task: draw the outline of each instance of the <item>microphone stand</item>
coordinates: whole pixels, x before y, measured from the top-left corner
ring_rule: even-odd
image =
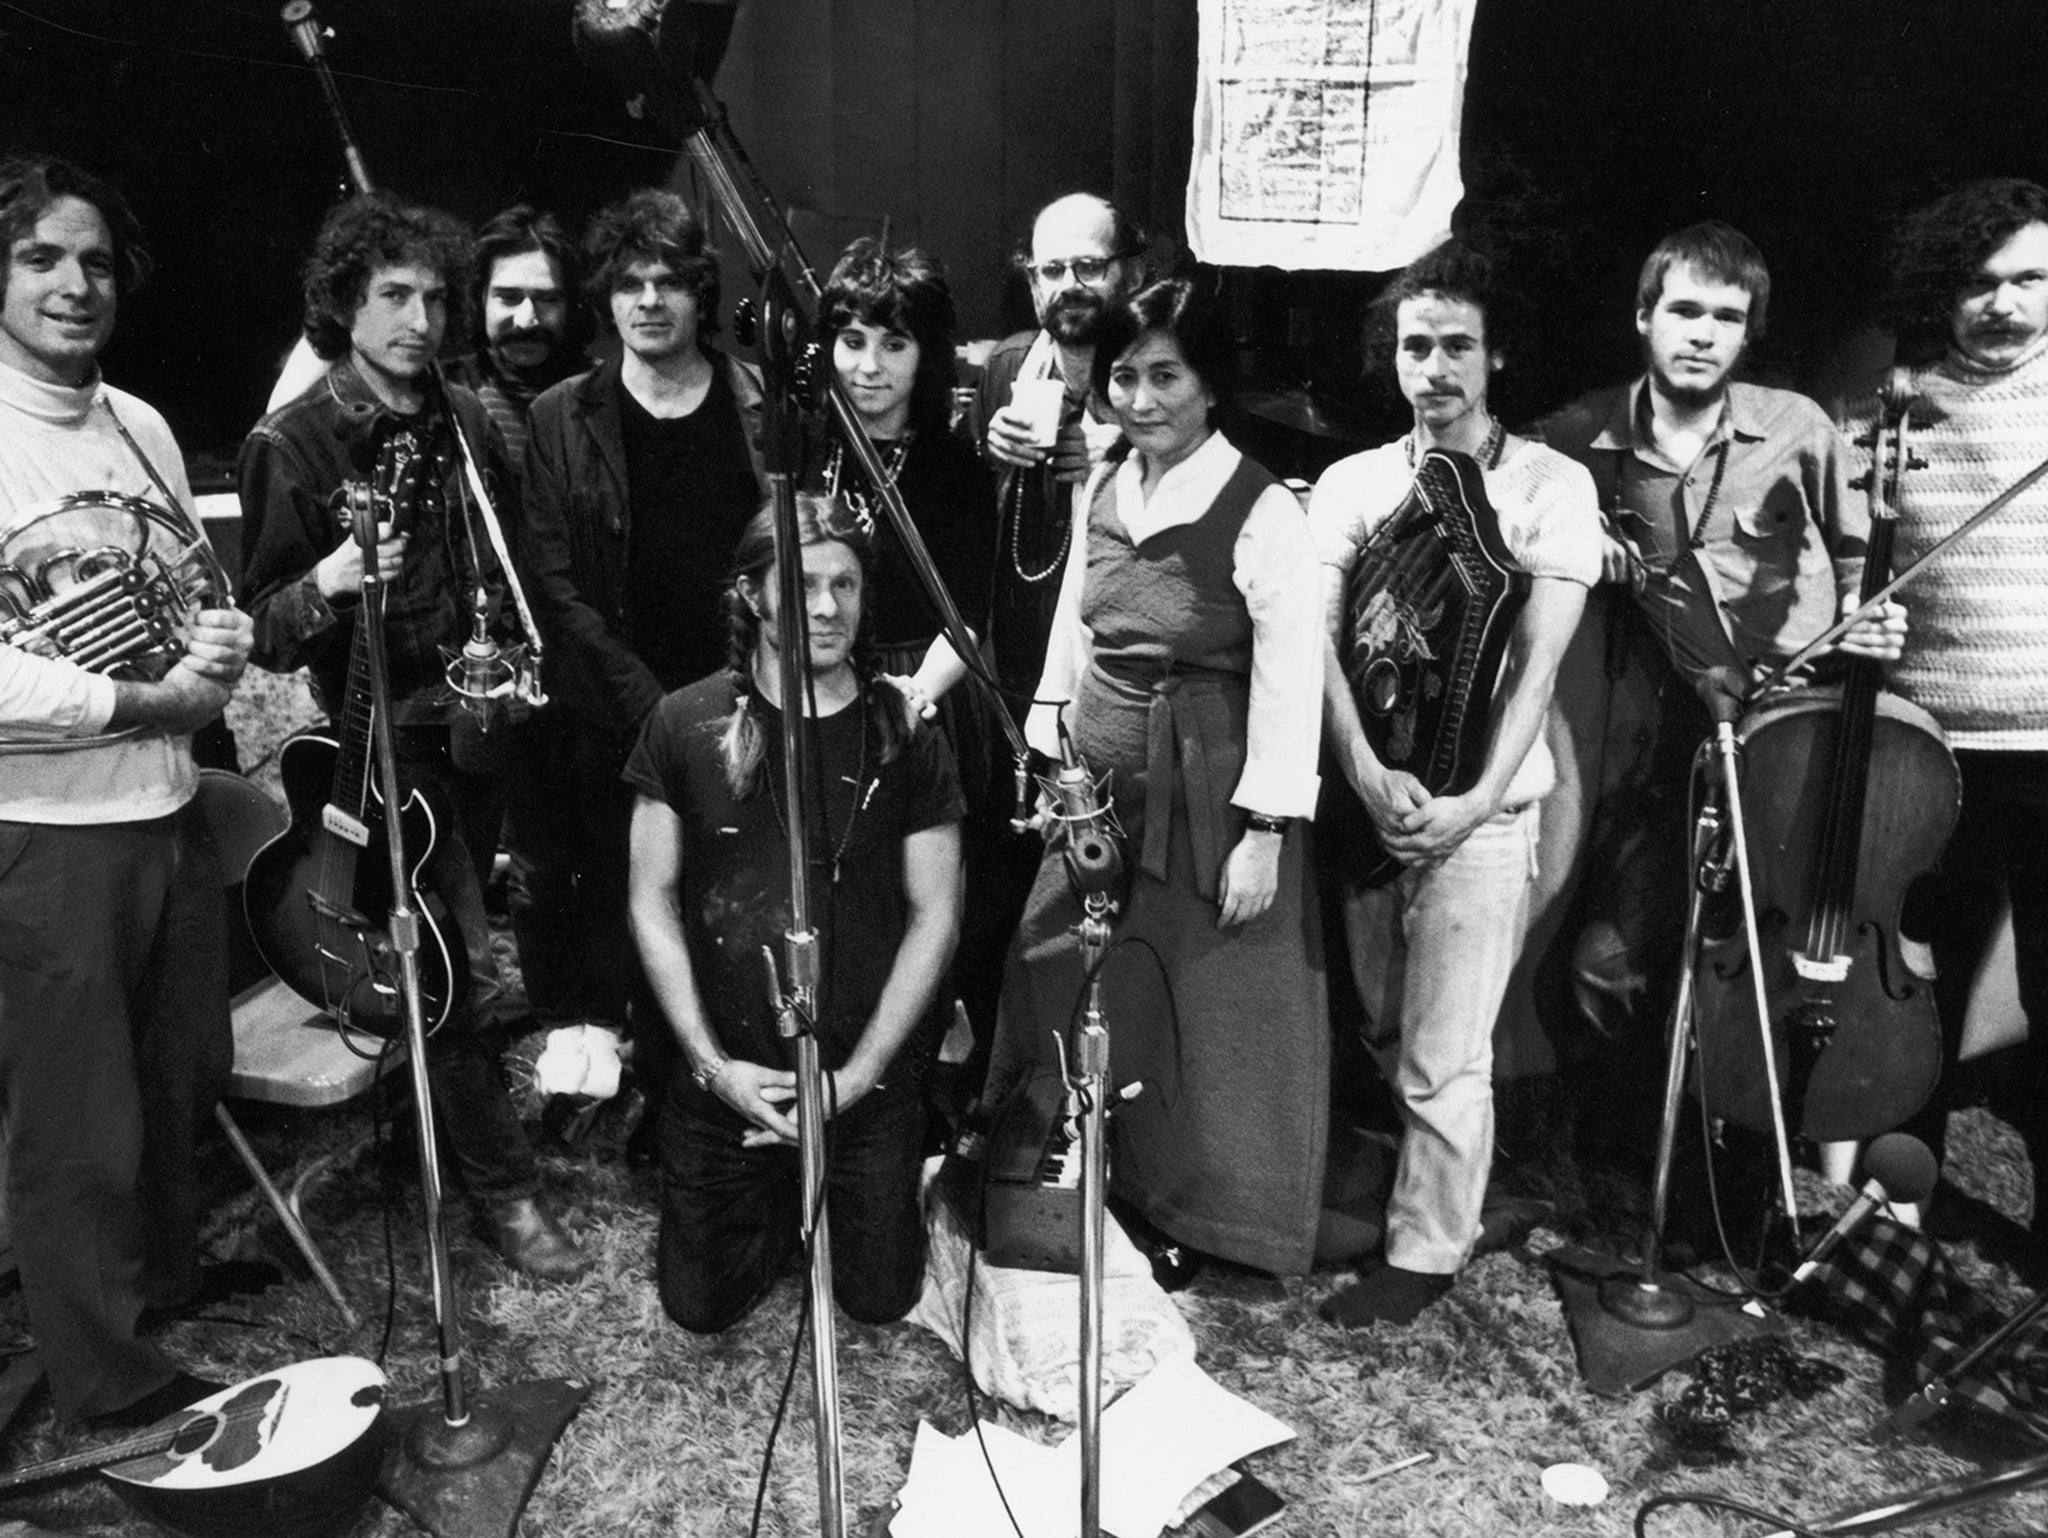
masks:
[[[723,107],[702,75],[685,73],[660,49],[661,7],[633,0],[577,0],[576,43],[587,59],[609,69],[623,86],[676,133],[759,280],[777,273],[784,297],[806,321],[815,315],[822,289],[778,205],[733,133]],[[979,650],[880,455],[875,450],[832,368],[819,368],[822,400],[846,449],[874,489],[907,560],[939,617],[941,630],[975,685],[989,695],[990,715],[1004,733],[1013,756],[1014,801],[1013,830],[1024,832],[1030,812],[1030,753],[1021,729],[978,661]]]
[[[790,366],[801,322],[778,272],[763,277],[761,293],[761,351],[765,380],[763,446],[771,492],[780,635],[777,651],[791,918],[784,940],[784,980],[778,986],[772,954],[767,961],[781,1037],[795,1040],[798,1123],[814,1402],[821,1530],[826,1538],[843,1538],[846,1523],[827,1185],[825,1078],[813,1025],[817,1017],[820,973],[817,931],[811,922],[809,815],[815,727],[807,713],[810,644],[795,483],[803,402]]]
[[[472,1399],[467,1391],[459,1301],[447,1245],[419,962],[420,914],[413,904],[399,808],[402,802],[392,731],[383,619],[383,582],[377,573],[375,500],[368,494],[351,494],[354,533],[365,554],[359,624],[365,625],[366,663],[372,702],[372,734],[393,900],[388,928],[399,961],[442,1400],[438,1416],[431,1404],[393,1409],[394,1445],[378,1478],[378,1492],[442,1538],[509,1538],[555,1441],[593,1387],[579,1380],[532,1380]]]
[[[1082,1198],[1082,1257],[1079,1330],[1080,1377],[1078,1430],[1081,1438],[1081,1538],[1100,1538],[1102,1371],[1106,1173],[1106,1120],[1109,1095],[1110,1036],[1102,1002],[1101,975],[1116,906],[1105,892],[1089,892],[1077,933],[1088,980],[1088,999],[1069,1087],[1081,1100]]]

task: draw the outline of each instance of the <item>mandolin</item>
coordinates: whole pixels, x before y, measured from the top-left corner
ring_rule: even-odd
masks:
[[[0,1493],[96,1470],[126,1501],[152,1520],[187,1538],[332,1538],[354,1527],[371,1492],[386,1449],[385,1376],[373,1363],[358,1357],[330,1357],[293,1364],[225,1389],[116,1442],[0,1475]]]
[[[383,584],[367,584],[355,627],[344,705],[337,723],[298,731],[280,749],[280,774],[292,824],[252,859],[244,887],[245,912],[258,951],[280,980],[309,1003],[331,1013],[342,1028],[389,1040],[405,1030],[405,1006],[389,918],[395,902],[386,850],[387,810],[374,772],[372,724],[381,688],[368,659],[371,627],[383,625]],[[449,812],[425,787],[413,787],[398,812],[413,906],[421,917],[419,956],[423,1013],[429,1032],[444,1024],[466,995],[469,978],[465,953],[443,902],[427,889],[425,874]],[[378,513],[392,506],[391,497],[352,481],[343,487],[343,500],[367,563],[374,567]],[[391,468],[392,479],[403,480],[405,465]]]

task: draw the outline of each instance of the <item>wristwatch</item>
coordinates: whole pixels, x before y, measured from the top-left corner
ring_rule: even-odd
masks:
[[[721,1056],[708,1060],[692,1069],[693,1080],[702,1091],[710,1092],[719,1074],[730,1062],[729,1058]]]
[[[1285,834],[1291,819],[1258,812],[1247,812],[1246,817],[1246,827],[1250,831],[1279,834]]]

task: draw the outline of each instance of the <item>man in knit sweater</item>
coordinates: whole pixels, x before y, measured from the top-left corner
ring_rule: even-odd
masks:
[[[28,1322],[58,1411],[69,1419],[142,1425],[213,1390],[136,1333],[139,1314],[163,1281],[152,1261],[145,1171],[175,1154],[173,1141],[152,1134],[164,1117],[181,1122],[189,1162],[192,1112],[223,1090],[231,1060],[221,876],[197,815],[191,733],[220,715],[252,649],[250,620],[228,607],[194,615],[184,655],[157,681],[117,679],[0,643],[0,1102],[7,1160],[7,1203]],[[103,382],[96,359],[112,334],[118,303],[148,270],[132,214],[106,183],[56,158],[8,156],[0,165],[0,526],[38,504],[86,490],[191,504],[182,458],[163,418],[145,403]]]
[[[1917,577],[1906,592],[1914,614],[1913,632],[1889,677],[1892,687],[1933,714],[1945,730],[1962,774],[1964,807],[1926,911],[1938,968],[1937,999],[1953,1063],[1976,966],[2008,900],[2011,904],[2020,998],[2031,1028],[2011,1103],[2039,1183],[2048,1173],[2048,617],[2048,487],[2035,486]],[[1913,453],[1928,463],[1905,474],[1898,498],[1897,565],[1911,562],[2026,473],[2048,452],[2048,189],[2009,178],[1965,185],[1905,218],[1888,247],[1887,322],[1897,337],[1899,361],[1914,369]],[[1918,1130],[1939,1153],[1949,1097],[1941,1092]],[[1850,436],[1869,428],[1876,402],[1868,397],[1847,413]],[[2036,1257],[2048,1257],[2036,1203]]]

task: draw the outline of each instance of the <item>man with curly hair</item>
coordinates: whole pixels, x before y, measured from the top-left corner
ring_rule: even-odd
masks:
[[[67,1418],[140,1426],[217,1388],[184,1372],[136,1327],[145,1304],[173,1305],[198,1284],[193,1128],[226,1088],[232,1058],[221,878],[198,806],[191,734],[220,715],[250,653],[247,617],[222,607],[195,615],[184,655],[158,679],[108,676],[22,645],[0,644],[0,1105],[14,1258],[30,1329],[58,1411]],[[98,362],[124,302],[149,270],[134,218],[117,192],[97,177],[57,157],[10,155],[0,164],[0,521],[74,493],[100,491],[191,505],[182,455],[160,413],[104,380]]]
[[[306,337],[329,368],[322,382],[260,421],[243,446],[238,470],[245,552],[242,594],[256,625],[255,661],[276,672],[307,668],[318,703],[335,718],[346,708],[366,559],[339,504],[344,482],[365,483],[391,498],[391,517],[377,526],[376,575],[386,586],[384,636],[393,729],[402,781],[427,787],[451,808],[425,879],[457,929],[469,974],[466,998],[432,1043],[429,1067],[454,1158],[487,1233],[513,1267],[545,1280],[573,1280],[588,1263],[539,1199],[535,1160],[487,1039],[501,991],[482,896],[482,875],[494,854],[503,801],[471,717],[449,704],[443,649],[464,644],[479,591],[496,607],[504,584],[465,483],[458,431],[499,488],[509,485],[497,436],[474,392],[443,381],[435,365],[453,317],[465,316],[472,249],[465,229],[449,215],[377,192],[352,199],[329,214],[305,268]]]
[[[2048,1170],[2048,622],[2048,490],[2036,484],[1917,578],[1907,591],[1915,624],[1888,682],[1942,724],[1961,772],[1964,805],[1925,912],[1937,964],[1937,1002],[1953,1070],[1978,965],[2009,904],[2021,1002],[2030,1026],[2010,1102],[2040,1189]],[[1966,184],[1905,217],[1889,244],[1884,312],[1915,395],[1911,449],[1925,463],[1903,475],[1898,498],[1897,566],[1911,562],[2031,470],[2048,450],[2048,189],[2028,180],[1992,179]],[[1939,1154],[1951,1095],[1945,1086],[1914,1128]],[[1878,413],[1873,392],[1851,406],[1844,426],[1853,441],[1866,437]],[[2048,1234],[2037,1197],[2033,1227],[2036,1261],[2048,1260]]]
[[[532,406],[524,476],[522,557],[534,577],[536,609],[550,649],[549,689],[563,704],[513,806],[514,918],[539,1009],[625,1028],[633,1011],[637,965],[625,928],[626,838],[633,803],[619,776],[644,721],[664,694],[721,666],[727,645],[722,616],[724,560],[766,487],[756,458],[762,388],[753,370],[708,344],[717,329],[720,273],[702,221],[675,193],[645,188],[600,211],[584,237],[585,298],[621,343],[619,356],[545,391]],[[634,1150],[647,1151],[672,1050],[665,1028],[634,1025],[636,1079],[646,1096],[646,1131]]]

